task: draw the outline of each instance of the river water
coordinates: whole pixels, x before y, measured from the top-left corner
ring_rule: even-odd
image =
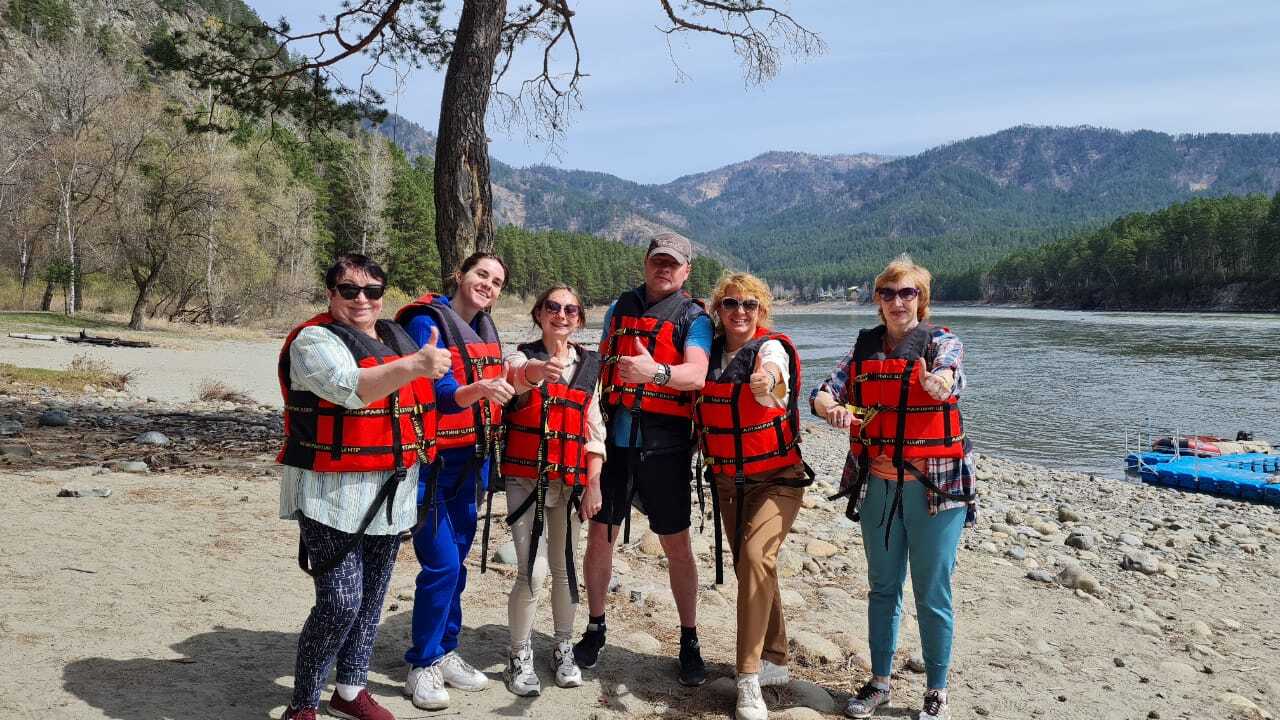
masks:
[[[951,328],[964,342],[968,386],[961,401],[967,429],[978,451],[1034,463],[1122,478],[1126,438],[1140,428],[1234,437],[1238,429],[1280,443],[1280,315],[1165,313],[1104,313],[937,305],[931,321]],[[794,339],[803,358],[805,394],[823,379],[850,347],[859,329],[877,324],[872,306],[853,306],[844,312],[776,314],[774,326]]]

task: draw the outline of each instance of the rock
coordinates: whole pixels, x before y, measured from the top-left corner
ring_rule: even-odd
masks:
[[[619,577],[615,574],[611,576],[608,587],[608,592],[613,593],[620,591],[622,587],[622,583]]]
[[[914,673],[924,673],[926,669],[921,653],[914,652],[905,660],[902,666],[904,669]]]
[[[1081,516],[1076,512],[1067,506],[1063,505],[1058,507],[1057,511],[1058,521],[1063,523],[1068,522],[1077,522],[1081,521]]]
[[[736,683],[734,678],[729,676],[721,676],[709,682],[701,691],[723,699],[729,701],[736,699]]]
[[[1206,574],[1196,574],[1189,577],[1197,582],[1210,588],[1218,588],[1222,585],[1215,576]]]
[[[1011,526],[1017,526],[1023,524],[1025,520],[1024,516],[1016,510],[1010,509],[1005,514],[1005,522]]]
[[[828,586],[824,586],[816,591],[821,599],[828,605],[834,608],[842,608],[850,601],[851,597],[850,592],[846,589]]]
[[[0,421],[0,436],[10,436],[20,434],[24,428],[20,421],[12,419],[5,419]]]
[[[1086,527],[1074,528],[1063,543],[1067,546],[1086,551],[1091,550],[1096,546],[1096,539],[1092,530]]]
[[[715,608],[723,608],[729,606],[729,601],[721,594],[713,590],[700,592],[700,605],[704,607]]]
[[[70,417],[66,411],[59,409],[48,409],[41,414],[38,419],[38,423],[42,426],[59,427],[70,425]]]
[[[1047,571],[1043,569],[1035,569],[1028,572],[1026,576],[1029,579],[1040,582],[1047,583],[1055,583],[1055,577]]]
[[[828,558],[840,552],[840,548],[832,543],[818,539],[811,539],[806,543],[805,550],[810,557],[823,559]]]
[[[1157,623],[1131,620],[1122,620],[1121,625],[1125,627],[1129,627],[1149,636],[1158,638],[1163,637],[1163,630]]]
[[[1022,561],[1026,556],[1026,551],[1022,546],[1014,545],[1009,548],[1005,553],[1005,555],[1017,561]]]
[[[1176,661],[1164,661],[1159,664],[1159,676],[1170,682],[1181,683],[1193,683],[1198,682],[1200,673],[1195,668],[1188,664]]]
[[[1208,624],[1200,620],[1194,620],[1188,624],[1189,631],[1194,635],[1205,638],[1212,637],[1212,631]]]
[[[661,648],[661,644],[655,637],[643,632],[635,631],[623,636],[621,647],[625,647],[632,652],[644,655],[654,656],[658,655]]]
[[[1218,696],[1218,701],[1228,707],[1233,717],[1251,720],[1262,720],[1267,716],[1255,703],[1238,694],[1227,692]]]
[[[787,693],[800,705],[809,710],[824,714],[837,714],[837,706],[835,701],[827,690],[814,683],[803,680],[794,679],[787,685]]]
[[[646,589],[637,588],[629,591],[629,601],[633,604],[643,605],[648,594]]]
[[[1142,551],[1136,550],[1131,550],[1126,552],[1120,562],[1120,567],[1125,570],[1139,572],[1146,575],[1151,575],[1159,572],[1160,568],[1159,562],[1152,556]]]
[[[1101,587],[1097,580],[1078,565],[1070,564],[1064,567],[1055,578],[1058,583],[1068,588],[1081,590],[1091,595],[1096,595],[1100,593]]]
[[[149,472],[149,467],[145,462],[139,461],[114,460],[106,464],[110,470],[117,472],[138,473],[145,473]]]
[[[517,564],[518,560],[515,546],[513,541],[508,541],[498,548],[492,557],[493,561],[504,564],[513,566]]]
[[[23,444],[9,443],[11,444],[0,445],[0,456],[16,458],[32,458],[33,452],[29,446]]]
[[[786,548],[784,548],[779,551],[777,559],[777,569],[780,577],[793,577],[799,574],[804,562],[800,558],[797,553],[793,552]]]
[[[1014,530],[1012,526],[1002,523],[995,522],[990,525],[990,528],[993,533],[1002,533],[1011,536],[1014,534]]]
[[[639,549],[642,554],[654,557],[661,557],[665,555],[659,536],[658,536],[650,530],[646,530],[639,543]]]
[[[1219,628],[1234,631],[1239,631],[1242,627],[1240,623],[1230,618],[1219,618],[1216,623]]]
[[[112,493],[111,488],[103,487],[99,487],[83,489],[64,487],[57,493],[56,497],[70,497],[74,498],[85,497],[97,497],[104,498],[109,497]]]
[[[157,431],[149,431],[141,434],[134,439],[135,443],[160,446],[166,446],[172,443],[170,439],[162,433]]]
[[[824,665],[829,663],[842,661],[844,656],[841,650],[829,639],[810,631],[797,631],[790,634],[789,642],[793,653],[801,664],[812,666]]]
[[[1118,538],[1119,542],[1123,545],[1134,547],[1140,547],[1143,545],[1143,541],[1141,537],[1132,533],[1123,533]]]
[[[1043,536],[1047,536],[1052,535],[1058,532],[1060,528],[1057,523],[1046,521],[1037,521],[1032,523],[1032,528],[1038,533]]]
[[[824,712],[830,714],[834,714],[835,710],[821,712],[806,706],[797,706],[782,711],[772,716],[781,720],[821,720],[825,717]],[[834,699],[831,704],[834,706]]]
[[[1228,526],[1226,529],[1227,534],[1232,537],[1238,539],[1247,539],[1252,538],[1252,532],[1248,526],[1240,523],[1235,523]]]

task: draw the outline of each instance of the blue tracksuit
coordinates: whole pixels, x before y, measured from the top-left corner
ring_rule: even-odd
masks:
[[[470,466],[475,448],[464,447],[439,452],[441,466],[437,482],[434,517],[429,509],[426,522],[413,538],[414,551],[421,567],[417,577],[411,629],[412,645],[404,657],[413,668],[432,664],[457,647],[462,621],[460,598],[466,584],[467,572],[465,562],[474,539],[477,526],[476,482],[487,489],[488,461],[478,468]],[[448,373],[435,383],[438,406],[441,412],[449,414],[460,411],[454,399],[459,380]],[[428,315],[418,315],[410,321],[407,331],[421,345],[428,340],[435,323]],[[418,501],[420,506],[426,502],[427,480],[425,472],[419,475]],[[445,347],[442,332],[437,346]]]

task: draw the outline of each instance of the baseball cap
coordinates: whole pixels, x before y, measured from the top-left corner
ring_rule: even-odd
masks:
[[[646,258],[656,254],[667,254],[682,264],[689,264],[693,256],[692,245],[689,239],[675,232],[663,232],[653,237],[650,242],[646,254]]]

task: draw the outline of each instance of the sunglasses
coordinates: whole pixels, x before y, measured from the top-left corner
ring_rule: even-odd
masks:
[[[760,306],[760,302],[755,299],[738,300],[737,298],[729,297],[721,298],[720,307],[725,310],[731,312],[736,312],[739,308],[748,313],[756,312]]]
[[[337,285],[335,289],[342,298],[346,300],[354,300],[363,292],[366,298],[370,300],[377,300],[383,297],[385,290],[385,286],[379,284],[363,286],[352,284],[343,283]]]
[[[897,289],[881,287],[874,290],[880,299],[886,302],[892,302],[896,297],[908,302],[918,297],[921,291],[914,287],[905,287]]]
[[[555,315],[563,311],[566,317],[570,319],[577,318],[582,311],[581,306],[576,304],[567,304],[563,305],[555,301],[547,300],[542,303],[542,309],[546,312]]]

